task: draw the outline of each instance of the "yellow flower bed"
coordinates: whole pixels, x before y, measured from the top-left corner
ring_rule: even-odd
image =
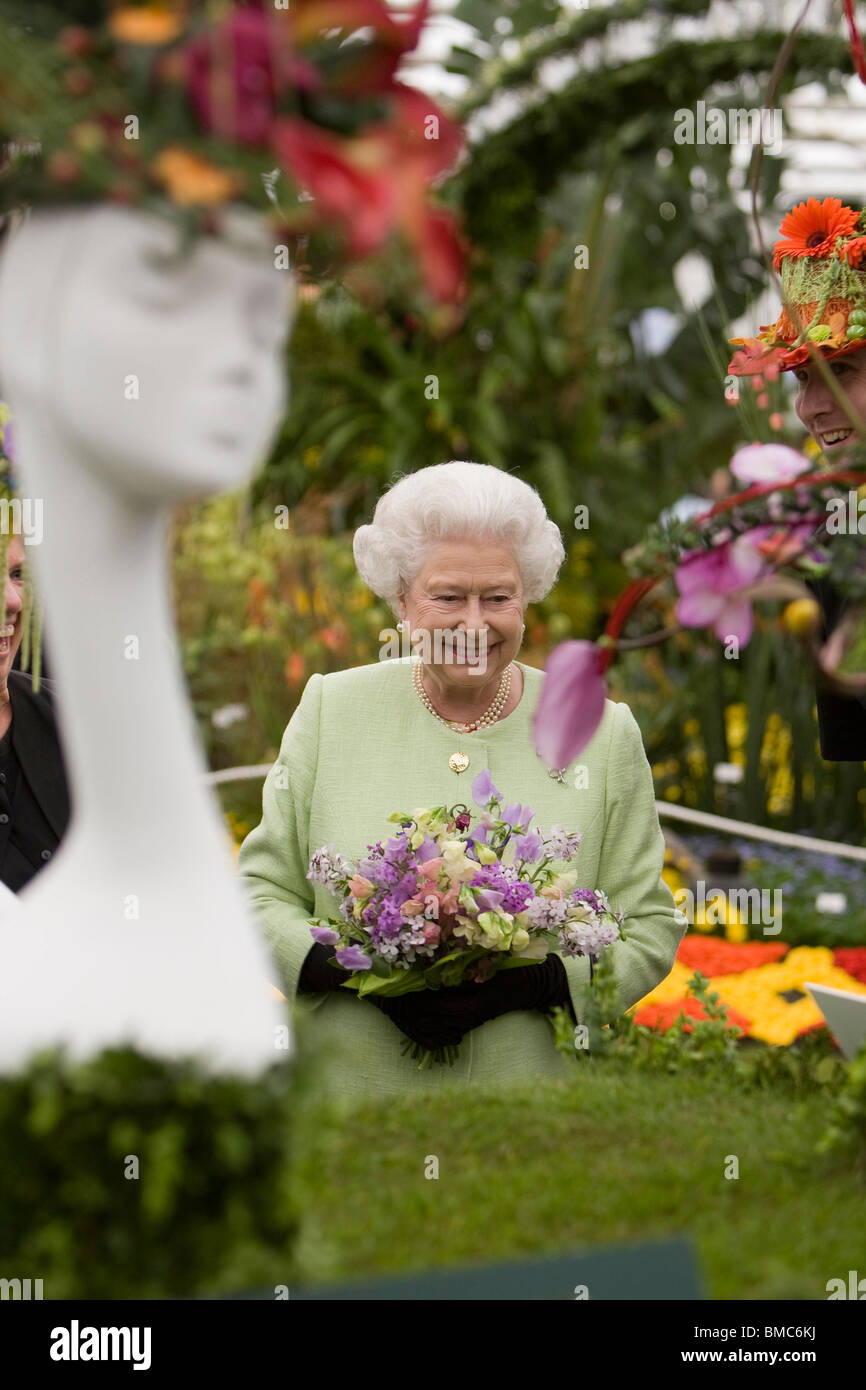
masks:
[[[782,961],[737,974],[717,977],[711,981],[723,1001],[752,1019],[749,1035],[768,1043],[787,1045],[804,1029],[823,1022],[823,1014],[805,990],[805,981],[811,981],[866,995],[866,987],[834,964],[832,951],[828,948],[803,946],[792,949]],[[780,996],[780,991],[802,989],[805,998],[789,1003]]]
[[[787,1046],[805,1029],[823,1023],[823,1015],[804,987],[807,981],[866,995],[866,986],[835,965],[832,951],[826,947],[794,947],[781,961],[761,965],[749,970],[710,977],[710,987],[718,993],[722,1002],[751,1020],[747,1035],[767,1043]],[[633,1013],[649,1004],[671,1003],[685,997],[687,983],[695,971],[676,961],[670,974],[627,1012]],[[782,991],[801,990],[804,998],[793,1001],[783,999]]]

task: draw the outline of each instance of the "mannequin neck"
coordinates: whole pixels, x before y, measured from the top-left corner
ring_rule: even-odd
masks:
[[[107,487],[66,438],[58,438],[53,423],[18,410],[20,456],[27,461],[26,485],[31,494],[46,498],[43,542],[32,550],[37,584],[45,606],[45,627],[57,689],[57,714],[69,770],[76,832],[100,843],[100,853],[153,862],[153,855],[171,856],[180,840],[189,854],[189,834],[218,820],[202,781],[203,764],[194,752],[197,740],[185,695],[174,634],[165,558],[170,508],[144,505]],[[129,824],[148,827],[144,836],[129,837]]]

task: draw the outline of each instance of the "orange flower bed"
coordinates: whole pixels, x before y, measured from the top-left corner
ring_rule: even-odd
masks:
[[[789,946],[782,942],[752,942],[736,944],[723,939],[688,934],[682,941],[676,959],[683,964],[708,976],[737,973],[782,959],[788,952]]]
[[[674,1024],[681,1013],[694,1018],[705,1019],[707,1016],[700,1002],[690,996],[672,1002],[651,1004],[641,1008],[635,1016],[635,1022],[641,1025],[665,1031]],[[728,1009],[728,1023],[739,1027],[744,1034],[749,1030],[750,1020],[733,1009]],[[683,1023],[684,1032],[692,1032],[691,1025]]]
[[[743,1035],[776,1045],[787,1045],[804,1034],[824,1025],[823,1015],[806,988],[806,982],[820,983],[855,993],[866,994],[866,947],[840,948],[834,951],[824,947],[792,947],[782,942],[749,942],[740,944],[690,933],[681,942],[672,972],[630,1010],[637,1024],[664,1030],[670,1027],[682,1011],[692,1017],[704,1017],[699,1003],[685,993],[688,980],[696,969],[709,978],[710,986],[728,1008],[729,1021],[742,1029]]]

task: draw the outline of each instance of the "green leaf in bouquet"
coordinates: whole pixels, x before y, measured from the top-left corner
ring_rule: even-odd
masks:
[[[526,958],[506,953],[502,957],[501,961],[497,962],[497,968],[496,972],[491,971],[491,974],[496,973],[501,970],[532,966],[543,963],[541,959],[537,959],[533,957]]]
[[[404,994],[421,990],[426,987],[423,976],[404,970],[390,972],[387,977],[375,974],[372,970],[363,974],[358,985],[358,995],[362,998],[374,992],[390,997],[394,997]]]
[[[372,973],[383,978],[390,979],[393,973],[391,968],[383,958],[375,953],[372,953],[371,958],[372,963],[371,968]]]
[[[460,959],[468,963],[478,959],[483,952],[468,952],[463,948],[459,948],[439,958],[425,973],[429,976],[440,969],[443,966],[453,961]]]

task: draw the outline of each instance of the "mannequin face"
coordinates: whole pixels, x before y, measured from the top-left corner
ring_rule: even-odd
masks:
[[[45,277],[44,256],[39,254],[47,231],[49,250],[59,249],[58,271],[44,317],[44,332],[29,350],[43,353],[36,376],[40,409],[53,411],[59,431],[94,468],[122,490],[169,503],[199,493],[239,486],[262,460],[284,406],[284,368],[281,353],[288,331],[290,278],[275,267],[273,242],[255,214],[235,208],[236,222],[254,249],[239,249],[227,241],[198,237],[189,253],[179,254],[177,229],[159,216],[104,204],[37,216],[41,225],[30,256],[17,254],[14,279],[25,293],[27,275]],[[61,248],[51,247],[51,237],[65,239]],[[17,237],[28,238],[30,227],[26,223]]]

